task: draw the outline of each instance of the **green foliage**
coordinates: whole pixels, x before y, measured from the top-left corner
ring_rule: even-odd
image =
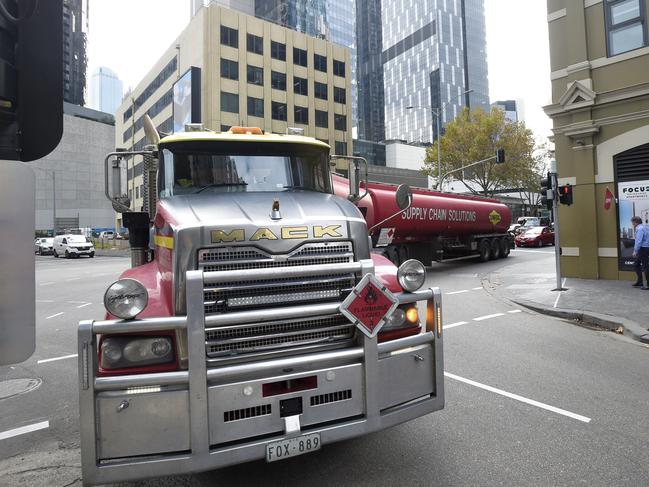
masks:
[[[479,109],[470,112],[466,107],[459,116],[447,125],[445,133],[441,138],[441,146],[442,176],[469,164],[493,157],[497,149],[504,148],[506,163],[498,164],[493,160],[450,174],[451,177],[471,184],[467,186],[469,190],[478,193],[471,186],[480,188],[480,194],[493,195],[498,189],[521,188],[532,190],[534,184],[539,185],[536,177],[541,163],[541,158],[535,151],[535,143],[532,131],[526,128],[523,122],[511,122],[505,119],[504,112],[499,109],[493,109],[489,114]],[[427,149],[423,172],[437,179],[437,142]]]

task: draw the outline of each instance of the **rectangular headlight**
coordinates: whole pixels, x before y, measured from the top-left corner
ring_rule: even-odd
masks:
[[[137,367],[142,367],[173,363],[175,359],[173,340],[171,336],[118,336],[116,337],[107,337],[102,340],[100,346],[100,365],[102,369],[109,370]]]

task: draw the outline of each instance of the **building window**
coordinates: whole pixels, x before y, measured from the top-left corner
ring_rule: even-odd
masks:
[[[283,121],[287,121],[287,105],[284,103],[272,102],[272,119],[277,120]]]
[[[256,98],[252,97],[247,97],[248,113],[249,116],[264,117],[264,103],[263,99]]]
[[[322,55],[314,54],[314,69],[324,72],[327,72],[327,57]]]
[[[286,61],[286,45],[282,43],[271,41],[271,58],[279,60]]]
[[[263,86],[263,68],[247,65],[247,82],[251,84]]]
[[[346,102],[346,92],[344,88],[334,87],[334,102],[339,103],[345,104]]]
[[[643,0],[606,0],[605,5],[608,52],[609,56],[613,56],[643,47],[648,44],[647,36],[646,13]]]
[[[345,77],[345,62],[341,61],[335,60],[333,62],[333,69],[334,75],[338,76]]]
[[[345,115],[334,114],[334,125],[336,130],[346,131],[347,127],[347,120]]]
[[[221,44],[229,46],[234,48],[238,48],[238,30],[230,28],[225,26],[221,26]]]
[[[263,55],[263,38],[249,33],[247,35],[247,51],[258,54]]]
[[[328,128],[328,112],[319,110],[315,110],[315,125],[318,127],[324,128]]]
[[[221,111],[226,112],[235,113],[239,113],[239,95],[221,91]]]
[[[307,67],[307,51],[305,50],[294,47],[293,50],[293,63],[300,66]]]
[[[295,106],[294,109],[294,119],[295,123],[304,124],[304,125],[308,125],[308,109],[307,107]]]
[[[338,155],[347,155],[347,145],[345,142],[337,141],[335,143],[335,154]]]
[[[294,93],[297,94],[308,96],[308,83],[307,79],[294,76],[293,80],[294,84]]]
[[[286,74],[274,71],[271,71],[271,88],[279,90],[286,91]]]
[[[238,62],[225,59],[221,58],[221,77],[224,78],[234,80],[238,80]]]
[[[315,82],[314,83],[314,94],[315,98],[320,98],[318,99],[326,100],[328,99],[327,94],[327,85],[323,83]]]

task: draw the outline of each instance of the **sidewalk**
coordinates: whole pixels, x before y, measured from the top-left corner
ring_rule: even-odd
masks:
[[[649,291],[633,288],[630,281],[592,280],[572,278],[563,278],[562,283],[566,291],[552,291],[556,286],[556,278],[553,248],[548,247],[543,253],[535,253],[535,261],[517,262],[515,257],[518,252],[513,252],[509,259],[512,264],[483,277],[483,285],[488,291],[541,313],[581,321],[613,330],[649,344]]]

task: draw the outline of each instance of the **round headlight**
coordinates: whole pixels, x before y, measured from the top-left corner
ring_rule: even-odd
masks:
[[[133,279],[125,278],[117,281],[110,285],[104,296],[104,304],[107,311],[118,318],[125,319],[130,319],[134,318],[145,309],[148,301],[148,294],[144,286],[139,282]]]
[[[411,292],[418,290],[425,282],[426,274],[425,268],[423,264],[417,260],[411,259],[405,262],[398,268],[397,275],[398,281],[401,287],[405,290]]]

